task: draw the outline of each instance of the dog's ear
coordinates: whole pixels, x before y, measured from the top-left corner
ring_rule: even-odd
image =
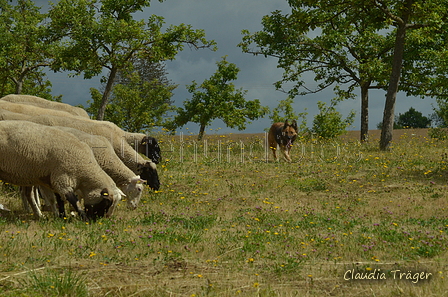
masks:
[[[298,128],[296,120],[293,120],[291,124],[291,126],[296,130],[294,131],[298,132]]]
[[[287,128],[285,127],[289,126],[289,123],[287,118],[284,123],[284,124],[283,128]]]

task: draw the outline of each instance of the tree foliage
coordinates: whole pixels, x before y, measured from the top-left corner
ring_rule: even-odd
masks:
[[[18,0],[15,6],[11,5],[8,0],[0,0],[0,96],[12,93],[20,94],[24,92],[28,94],[32,94],[47,98],[51,98],[50,91],[51,84],[46,78],[43,68],[51,65],[57,46],[57,41],[51,38],[46,25],[46,14],[40,13],[39,8],[35,6],[33,1],[27,0]]]
[[[425,116],[420,112],[416,110],[412,107],[410,107],[410,109],[404,113],[398,115],[397,125],[402,128],[428,128],[431,124],[431,119]]]
[[[318,101],[317,106],[318,104],[319,113],[314,117],[312,129],[311,131],[316,134],[320,137],[324,139],[332,139],[346,132],[347,127],[353,123],[355,115],[353,109],[345,119],[342,118],[342,114],[336,110],[335,105],[336,107],[337,101],[333,99],[331,103],[328,107],[325,102]]]
[[[308,113],[306,111],[299,113],[295,113],[292,106],[293,98],[289,97],[279,102],[278,106],[273,109],[269,117],[273,123],[280,122],[284,122],[289,119],[290,121],[294,120],[298,121],[300,117],[302,119],[301,123],[298,128],[300,132],[301,131],[306,130],[307,123],[306,121],[306,117]],[[270,130],[267,127],[266,130]]]
[[[154,63],[140,59],[133,62],[133,67],[134,71],[130,73],[124,72],[119,72],[113,90],[109,104],[107,106],[104,119],[115,123],[127,131],[145,133],[156,127],[164,126],[164,118],[168,112],[174,110],[171,99],[172,91],[177,87],[169,81],[166,76],[166,72],[163,63]],[[101,102],[101,91],[92,88],[91,91],[93,102],[87,110],[89,113],[93,113],[98,109]]]
[[[187,88],[190,94],[192,92],[192,98],[183,102],[183,107],[179,107],[176,115],[170,126],[173,129],[183,126],[189,122],[199,123],[200,127],[200,131],[198,135],[198,140],[202,139],[206,127],[215,119],[221,119],[228,127],[242,130],[246,128],[247,119],[254,120],[263,116],[268,112],[268,108],[261,105],[258,99],[246,101],[244,95],[248,92],[241,89],[236,89],[232,81],[236,80],[238,75],[239,69],[235,64],[227,62],[224,56],[222,60],[217,62],[218,69],[211,77],[199,85],[194,81]]]
[[[79,74],[83,73],[85,78],[91,78],[102,73],[104,69],[108,70],[108,75],[101,78],[105,85],[96,119],[103,119],[112,89],[118,72],[125,69],[133,70],[132,59],[139,58],[154,62],[174,59],[177,53],[183,49],[186,44],[194,48],[215,48],[215,42],[206,40],[204,30],[194,30],[191,25],[181,24],[176,26],[172,25],[162,32],[164,17],[152,15],[146,20],[135,20],[132,15],[150,5],[150,0],[130,1],[100,0],[61,0],[52,6],[49,13],[52,20],[50,26],[53,34],[66,37],[66,43],[57,63],[53,66],[53,70],[69,70]]]
[[[437,98],[436,100],[437,106],[433,107],[434,113],[432,117],[433,117],[433,121],[436,125],[438,127],[444,128],[448,128],[448,101],[441,98]]]
[[[368,106],[368,89],[377,87],[387,90],[380,149],[388,149],[392,136],[396,95],[400,88],[413,95],[443,94],[445,97],[448,93],[445,89],[448,59],[446,42],[447,38],[447,0],[424,1],[420,0],[372,0],[368,1],[356,0],[333,0],[329,1],[289,0],[292,12],[287,15],[277,11],[262,19],[263,30],[252,34],[243,30],[244,37],[240,45],[245,52],[279,58],[278,66],[284,69],[283,79],[276,84],[279,89],[286,82],[295,82],[296,86],[288,93],[292,95],[314,93],[332,85],[336,86],[336,97],[340,99],[354,97],[354,87],[361,87],[361,141],[367,132]],[[318,83],[316,89],[310,89],[302,76],[306,72],[314,73],[314,81]],[[402,72],[405,78],[404,83],[400,84]],[[258,46],[255,50],[250,47],[254,44]]]
[[[390,148],[394,123],[394,113],[396,96],[399,89],[405,90],[411,95],[431,93],[436,84],[427,83],[433,79],[432,71],[434,65],[438,70],[434,73],[441,72],[447,74],[445,66],[439,64],[440,60],[434,59],[427,53],[434,53],[434,50],[442,44],[446,44],[447,20],[448,12],[447,7],[448,1],[444,0],[425,1],[419,0],[403,0],[399,1],[373,0],[374,6],[383,14],[387,24],[395,30],[391,31],[395,38],[392,60],[392,68],[389,80],[383,117],[383,126],[381,131],[380,150],[386,150]],[[405,79],[401,82],[402,74]],[[438,65],[432,64],[436,61]],[[426,38],[430,41],[425,42]]]
[[[275,84],[280,90],[284,84],[292,81],[295,85],[289,92],[290,96],[303,95],[318,92],[332,86],[338,100],[356,97],[355,88],[361,89],[361,141],[367,137],[368,129],[368,89],[385,88],[390,67],[387,61],[393,47],[393,41],[389,35],[381,34],[380,30],[385,28],[381,14],[367,1],[316,1],[294,0],[289,2],[292,12],[288,14],[276,11],[262,19],[263,30],[255,33],[243,31],[244,36],[240,45],[244,52],[259,55],[278,57],[278,66],[284,69],[283,78]],[[302,76],[307,73],[314,74],[314,82],[306,81]],[[318,83],[314,89],[309,86]]]

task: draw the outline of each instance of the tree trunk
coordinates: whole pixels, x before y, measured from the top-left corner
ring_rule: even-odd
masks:
[[[19,77],[18,79],[12,78],[13,82],[15,85],[15,94],[20,94],[22,93],[23,85],[23,77]]]
[[[23,85],[23,81],[17,81],[16,86],[15,94],[16,92],[16,94],[20,94],[22,93]]]
[[[394,113],[396,97],[398,90],[402,66],[403,55],[404,51],[406,31],[406,27],[411,8],[408,5],[408,11],[405,11],[403,21],[398,26],[396,36],[393,60],[392,70],[389,82],[384,109],[380,143],[380,150],[386,150],[390,149],[390,144],[392,140],[394,117]],[[408,4],[414,2],[408,0]]]
[[[365,143],[368,139],[369,123],[368,124],[369,118],[368,120],[369,97],[368,98],[369,84],[371,83],[361,83],[361,130],[360,141]]]
[[[99,108],[96,120],[103,120],[104,118],[106,107],[108,103],[110,94],[112,90],[113,84],[114,83],[117,72],[117,68],[113,67],[112,67],[111,71],[110,71],[107,83],[102,98],[101,104]]]
[[[205,131],[205,129],[206,125],[201,124],[200,129],[198,136],[198,141],[201,141],[204,135]]]

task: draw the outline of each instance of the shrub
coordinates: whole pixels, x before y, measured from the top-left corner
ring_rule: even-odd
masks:
[[[354,122],[355,112],[352,110],[346,118],[342,120],[342,114],[336,111],[335,105],[338,103],[334,100],[332,100],[331,104],[327,107],[326,103],[319,101],[318,103],[319,113],[314,117],[312,131],[314,133],[318,136],[325,139],[332,139],[346,132],[346,128]]]

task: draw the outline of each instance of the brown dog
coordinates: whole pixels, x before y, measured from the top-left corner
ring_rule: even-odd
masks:
[[[276,150],[279,145],[280,150],[283,154],[286,161],[291,162],[291,159],[289,153],[291,149],[293,143],[297,137],[297,133],[298,129],[297,124],[295,120],[289,125],[288,120],[283,123],[279,122],[272,125],[269,131],[268,138],[269,145],[272,150],[273,154],[275,160],[277,160]]]

